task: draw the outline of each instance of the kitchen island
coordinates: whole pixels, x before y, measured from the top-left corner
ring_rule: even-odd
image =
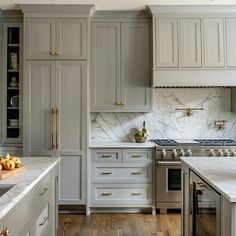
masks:
[[[22,163],[26,164],[26,170],[16,174],[6,179],[0,181],[0,235],[43,235],[49,235],[51,236],[56,235],[57,225],[57,186],[58,178],[59,160],[58,158],[34,157],[30,158],[22,158]],[[6,234],[9,232],[10,230],[10,234]]]
[[[235,226],[236,220],[236,157],[181,157],[182,165],[182,185],[183,193],[182,198],[183,202],[182,207],[182,236],[199,235],[236,236],[236,230]]]

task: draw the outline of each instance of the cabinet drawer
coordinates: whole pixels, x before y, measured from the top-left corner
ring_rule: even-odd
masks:
[[[92,204],[99,205],[103,205],[109,207],[109,204],[121,205],[122,204],[123,206],[128,205],[140,205],[151,204],[152,197],[151,194],[151,185],[134,185],[136,184],[128,185],[130,184],[124,185],[108,185],[102,184],[104,185],[92,185]]]
[[[36,221],[36,236],[38,236],[42,234],[42,233],[46,228],[49,222],[49,207],[47,203],[45,207],[39,216]]]
[[[99,150],[93,150],[92,153],[93,161],[98,162],[121,162],[122,151],[121,150],[105,149],[101,149]]]
[[[102,183],[107,182],[107,183],[112,182],[125,182],[123,183],[131,182],[146,183],[150,181],[151,181],[152,171],[151,165],[146,165],[145,167],[141,166],[126,166],[128,165],[121,167],[122,166],[117,167],[106,165],[105,167],[103,163],[103,165],[97,165],[93,166],[92,176],[92,180],[94,183],[98,182]]]
[[[146,150],[136,149],[125,149],[127,150],[123,150],[123,161],[126,162],[133,162],[148,161],[152,161],[152,150],[144,149]]]
[[[33,193],[35,202],[35,206],[39,207],[37,208],[42,208],[50,199],[50,174],[48,174],[36,187]]]

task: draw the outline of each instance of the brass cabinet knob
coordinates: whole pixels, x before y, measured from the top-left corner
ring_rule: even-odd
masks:
[[[60,51],[56,51],[55,54],[56,55],[61,55],[61,52]]]
[[[120,102],[120,105],[122,106],[126,105],[124,103]]]
[[[0,236],[9,236],[10,235],[10,231],[8,227],[6,226],[2,226],[0,229]]]
[[[116,105],[119,106],[121,105],[120,102],[116,102]]]
[[[53,51],[49,53],[51,54],[49,55],[55,56],[57,54]]]

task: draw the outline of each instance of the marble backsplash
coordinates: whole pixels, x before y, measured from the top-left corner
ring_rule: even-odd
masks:
[[[187,88],[183,89],[178,88],[174,89],[153,89],[153,111],[149,113],[91,113],[90,140],[93,141],[133,141],[132,129],[141,127],[143,121],[146,121],[146,127],[148,131],[149,139],[156,138],[186,139],[193,138],[213,139],[215,138],[236,139],[236,114],[230,112],[231,102],[231,89],[227,88]],[[186,116],[183,111],[176,111],[175,108],[189,108],[187,107],[198,108],[205,108],[201,111],[194,111],[193,116],[189,117]],[[219,130],[214,127],[215,120],[227,120],[226,127],[224,130]]]

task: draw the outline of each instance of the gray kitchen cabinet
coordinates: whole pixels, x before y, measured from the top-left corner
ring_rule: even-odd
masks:
[[[52,113],[52,109],[54,108],[56,104],[55,89],[56,85],[55,68],[55,62],[51,61],[27,61],[26,64],[25,69],[24,94],[24,112],[25,116],[24,131],[25,136],[24,145],[24,152],[25,156],[36,155],[50,156],[54,154],[53,152],[54,148],[52,145],[56,141],[52,140],[54,130],[53,123],[55,119],[55,114]]]
[[[179,20],[180,34],[180,65],[182,68],[186,68],[190,67],[191,68],[196,67],[200,68],[202,66],[201,59],[201,23],[200,19],[181,19]]]
[[[154,43],[154,67],[159,68],[159,67],[168,68],[174,68],[178,67],[178,35],[177,37],[178,31],[178,23],[177,19],[173,19],[169,18],[171,19],[154,19],[155,21],[153,39]]]
[[[85,171],[84,153],[86,140],[82,138],[85,131],[85,120],[83,115],[85,109],[82,98],[86,96],[86,63],[82,61],[64,60],[58,61],[27,61],[26,66],[27,70],[25,87],[25,114],[27,114],[25,121],[26,125],[25,155],[30,156],[40,155],[45,156],[61,156],[60,173],[60,203],[67,204],[65,203],[77,204],[84,203],[85,199],[84,181]],[[76,182],[77,184],[70,185],[71,182]],[[79,193],[75,198],[75,192]],[[71,187],[71,191],[66,190]]]
[[[225,55],[224,48],[224,19],[222,18],[206,18],[208,19],[203,19],[203,34],[204,62],[204,66],[208,68],[215,67],[224,67],[225,64],[224,59],[224,53]]]
[[[122,23],[118,22],[114,23],[108,22],[92,22],[91,53],[91,111],[105,111],[130,112],[134,111],[147,112],[151,110],[150,67],[149,63],[150,61],[149,57],[150,53],[149,42],[149,23]]]
[[[56,165],[41,179],[39,183],[28,192],[19,202],[19,203],[12,208],[7,215],[3,217],[0,221],[0,229],[4,226],[10,230],[10,235],[28,236],[27,234],[31,236],[56,236],[58,227],[57,218],[58,211],[57,208],[57,202],[58,198],[56,195],[57,187],[58,169],[58,165]]]
[[[59,18],[37,17],[27,17],[26,20],[26,45],[27,43],[26,52],[26,59],[53,59],[51,60],[60,59],[86,59],[86,28],[87,20],[78,18]]]
[[[152,149],[115,149],[112,148],[108,149],[91,149],[91,209],[96,210],[96,208],[104,208],[103,211],[109,211],[110,208],[128,207],[126,208],[135,207],[154,208],[153,193],[153,160]]]
[[[52,52],[56,51],[55,44],[55,18],[47,18],[35,17],[33,18],[27,18],[26,21],[26,36],[25,34],[26,43],[27,47],[25,48],[26,52],[26,59],[52,59],[53,57]]]
[[[91,52],[92,53],[91,60],[91,110],[113,110],[118,109],[117,106],[118,101],[120,101],[120,57],[120,23],[92,23]]]
[[[122,112],[123,111],[141,110],[146,111],[150,110],[151,106],[151,93],[150,86],[151,88],[150,79],[150,50],[149,23],[122,23],[121,26],[121,97],[120,101],[124,104],[121,108]]]
[[[228,67],[236,67],[236,43],[235,45],[236,39],[236,18],[227,18],[225,24],[226,24],[225,28],[226,32],[226,62]]]

